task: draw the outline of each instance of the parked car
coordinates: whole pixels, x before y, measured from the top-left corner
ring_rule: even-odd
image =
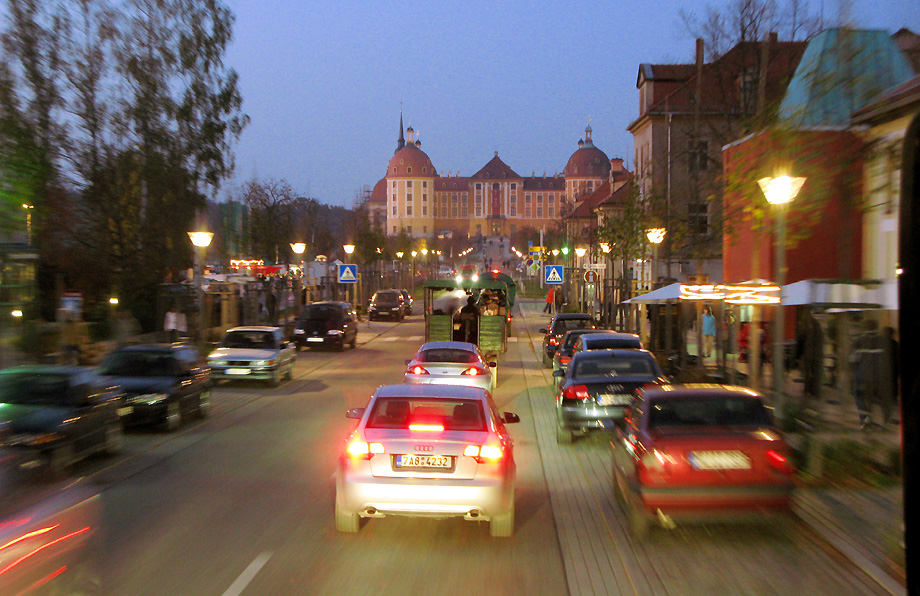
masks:
[[[399,291],[403,299],[404,307],[404,316],[408,316],[412,314],[412,312],[414,301],[411,295],[407,289],[400,289]]]
[[[499,413],[489,393],[481,388],[441,385],[390,385],[377,388],[366,408],[349,409],[347,417],[359,420],[340,457],[336,477],[335,523],[339,532],[358,532],[361,518],[381,518],[391,515],[463,518],[472,521],[489,521],[491,536],[512,536],[514,524],[514,493],[516,469],[512,440],[504,424],[519,422],[519,416],[509,412]]]
[[[393,289],[376,291],[370,301],[368,311],[370,321],[383,318],[399,321],[403,319],[405,312],[404,300],[400,291]]]
[[[565,373],[558,371],[554,373],[554,377],[561,376],[562,382],[555,398],[557,413],[557,444],[568,444],[572,442],[574,434],[584,434],[595,429],[613,430],[617,423],[622,420],[639,390],[668,382],[652,354],[645,350],[592,350],[574,355]]]
[[[578,337],[575,342],[572,351],[573,356],[581,351],[612,349],[643,349],[641,341],[638,335],[629,333],[606,331],[601,333]]]
[[[143,344],[127,346],[114,350],[100,364],[98,372],[109,383],[120,385],[124,392],[124,402],[118,411],[125,425],[156,424],[168,431],[175,430],[192,417],[203,418],[207,416],[210,405],[211,393],[210,368],[204,364],[196,348],[188,344],[175,343],[171,344]]]
[[[51,365],[16,366],[0,372],[0,414],[10,425],[7,446],[26,454],[20,465],[26,469],[44,468],[51,478],[58,478],[66,474],[72,464],[85,457],[100,452],[113,456],[121,450],[123,438],[123,428],[118,412],[124,400],[120,388],[107,382],[92,369]]]
[[[608,330],[600,329],[574,329],[565,332],[554,354],[552,367],[554,373],[559,370],[565,371],[571,358],[576,340],[583,334],[595,334],[608,332]]]
[[[788,514],[794,489],[791,450],[776,427],[762,397],[748,388],[710,385],[675,386],[647,389],[632,404],[624,426],[613,443],[613,493],[627,512],[632,532],[641,538],[657,520],[671,527],[675,522],[720,519],[762,519],[770,514]]]
[[[595,321],[591,315],[583,313],[561,313],[554,316],[547,327],[539,329],[539,332],[544,334],[542,345],[543,362],[543,366],[547,368],[551,367],[554,354],[565,332],[574,329],[592,329],[596,327]]]
[[[224,336],[219,345],[208,357],[208,363],[211,369],[211,378],[216,381],[221,380],[265,380],[272,386],[278,386],[283,378],[291,379],[296,357],[296,348],[292,342],[285,341],[282,330],[278,327],[260,326],[247,326],[229,329]]]
[[[342,352],[347,344],[354,349],[357,344],[357,315],[350,303],[344,302],[323,301],[315,302],[305,306],[295,326],[293,337],[297,350],[307,347],[328,347]]]
[[[498,365],[493,361],[488,363],[476,345],[468,342],[436,341],[423,344],[412,359],[406,361],[407,367],[403,382],[414,384],[460,385],[478,387],[491,392],[495,386],[495,376],[492,370]]]

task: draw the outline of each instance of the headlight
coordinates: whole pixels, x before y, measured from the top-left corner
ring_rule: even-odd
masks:
[[[249,364],[254,367],[258,367],[275,366],[275,359],[270,360],[265,360],[253,361]]]
[[[305,333],[303,329],[295,329],[294,332],[295,335],[302,335]]]
[[[126,403],[133,404],[157,405],[165,401],[169,396],[165,393],[150,393],[146,394],[142,394],[130,397],[126,399]]]
[[[396,311],[400,309],[401,307],[398,306],[396,307],[391,308],[392,311]]]
[[[343,330],[332,329],[327,332],[328,335],[338,336],[343,334]]]

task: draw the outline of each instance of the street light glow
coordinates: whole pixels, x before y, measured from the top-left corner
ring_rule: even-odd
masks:
[[[351,244],[346,244],[342,246],[346,254],[350,255],[354,252],[355,248],[355,245]]]
[[[16,309],[11,312],[11,316],[18,318],[22,318],[23,314],[22,310]]]
[[[652,228],[647,230],[647,236],[650,243],[655,244],[660,244],[664,240],[666,233],[666,228]]]
[[[587,249],[583,247],[577,247],[575,250],[576,255],[580,258],[585,256]]]
[[[610,252],[611,248],[609,243],[603,242],[599,244],[602,251],[604,254],[608,254]]]
[[[791,202],[797,195],[806,180],[806,177],[792,177],[783,175],[775,178],[767,177],[757,180],[768,202],[772,204],[783,204]]]
[[[116,297],[112,297],[109,299],[109,303],[112,305],[118,305],[119,303],[119,299]]]
[[[306,244],[301,242],[297,242],[295,243],[291,243],[290,246],[292,250],[295,254],[301,255],[305,252]]]
[[[197,231],[199,232],[187,232],[188,235],[193,245],[200,248],[205,248],[209,246],[214,234],[209,232]]]
[[[560,251],[558,250],[560,249],[554,249],[550,252],[552,252],[553,256],[558,256]]]
[[[397,253],[396,251],[396,255],[399,259],[403,258],[403,257],[405,253],[402,251],[398,251]]]

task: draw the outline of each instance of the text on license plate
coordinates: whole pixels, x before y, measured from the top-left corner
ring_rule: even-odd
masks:
[[[598,402],[601,406],[624,405],[629,405],[632,399],[632,395],[626,394],[598,394]]]
[[[751,465],[750,459],[743,453],[739,451],[695,451],[689,453],[688,459],[692,467],[696,469],[710,470],[750,469]]]
[[[408,454],[395,455],[395,468],[409,467],[418,468],[443,468],[448,469],[452,467],[452,458],[448,456]]]
[[[226,374],[231,375],[246,375],[250,374],[250,369],[230,368],[226,370]]]
[[[322,337],[310,337],[306,339],[309,342],[315,342],[320,343],[324,341]]]

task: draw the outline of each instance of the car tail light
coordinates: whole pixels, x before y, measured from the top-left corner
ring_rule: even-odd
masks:
[[[775,470],[784,474],[790,474],[794,472],[794,468],[788,460],[787,456],[774,450],[767,450],[765,454],[768,465]]]
[[[415,375],[426,375],[430,374],[426,369],[417,365],[410,368],[408,372]]]
[[[464,456],[473,457],[477,463],[495,463],[503,457],[503,451],[501,447],[493,445],[485,445],[481,446],[475,445],[468,445],[464,450]]]
[[[348,444],[347,451],[348,455],[355,459],[363,459],[368,460],[372,458],[374,454],[384,453],[384,449],[382,444],[376,442],[368,443],[359,439],[355,439]]]
[[[573,385],[575,386],[570,386],[563,390],[562,395],[562,400],[585,400],[590,398],[586,385]]]
[[[561,356],[560,357],[560,363],[563,364],[567,364],[571,361],[571,357]]]
[[[666,451],[659,449],[655,449],[644,454],[640,460],[640,467],[647,471],[660,473],[668,470],[671,464],[675,463],[674,458],[669,455]]]
[[[441,432],[444,430],[444,426],[440,424],[410,423],[409,428],[411,431],[432,432]]]
[[[552,346],[558,345],[558,340],[555,336],[551,336],[548,341],[549,345],[554,345]]]
[[[473,376],[477,376],[485,374],[485,371],[478,367],[472,366],[462,372],[461,375]]]
[[[644,383],[641,387],[642,390],[658,387],[660,386],[660,383],[652,382],[654,383]]]

